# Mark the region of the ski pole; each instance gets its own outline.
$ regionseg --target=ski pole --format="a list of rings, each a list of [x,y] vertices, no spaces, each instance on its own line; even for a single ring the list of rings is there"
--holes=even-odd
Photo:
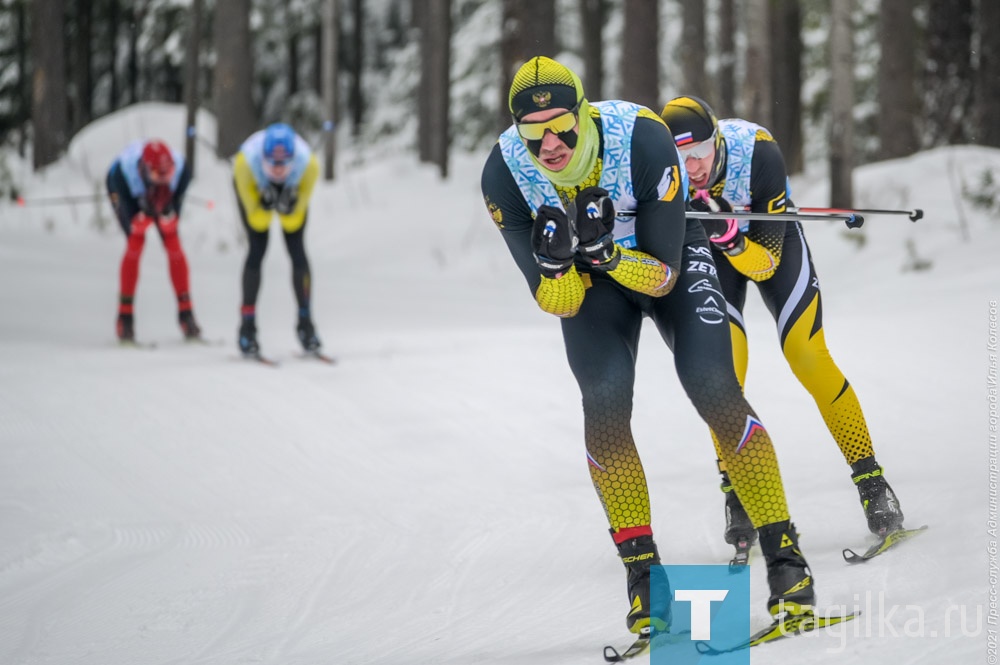
[[[36,198],[25,199],[24,197],[17,197],[16,204],[19,207],[31,206],[62,205],[71,204],[81,202],[99,202],[106,197],[103,195],[91,195],[83,194],[81,195],[70,195],[62,197]],[[185,199],[195,204],[210,209],[214,209],[214,201],[192,194],[187,194]]]
[[[83,195],[71,195],[63,197],[35,198],[29,199],[19,196],[16,200],[17,206],[22,207],[29,205],[59,205],[100,200],[103,196],[91,194]]]
[[[713,212],[685,211],[685,217],[699,219],[721,219],[758,220],[773,221],[777,220],[796,221],[820,221],[843,220],[849,228],[860,228],[864,223],[864,217],[853,211],[833,211],[821,213],[802,212],[800,208],[798,210],[781,213],[749,212]],[[620,211],[616,215],[627,217],[635,217],[635,211]]]
[[[911,221],[915,222],[922,218],[924,213],[922,209],[905,210],[881,209],[852,209],[830,208],[808,207],[799,207],[795,208],[787,208],[787,212],[800,213],[835,213],[842,214],[853,213],[867,215],[907,215]]]

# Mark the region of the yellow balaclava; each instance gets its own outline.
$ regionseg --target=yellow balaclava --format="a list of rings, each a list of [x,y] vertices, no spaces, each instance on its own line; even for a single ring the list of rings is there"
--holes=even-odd
[[[590,106],[585,98],[582,84],[578,76],[564,65],[544,56],[537,56],[524,63],[515,75],[509,93],[509,108],[516,123],[527,114],[553,108],[576,109],[578,120],[578,133],[572,146],[573,138],[563,141],[575,151],[566,167],[557,172],[546,169],[536,157],[541,142],[525,141],[532,161],[545,177],[556,185],[570,187],[580,184],[592,171],[596,163],[600,141],[596,125],[590,114]]]

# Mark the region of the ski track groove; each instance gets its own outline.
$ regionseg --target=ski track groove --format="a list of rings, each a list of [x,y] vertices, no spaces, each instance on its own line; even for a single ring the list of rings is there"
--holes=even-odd
[[[0,606],[4,610],[17,604],[29,605],[19,613],[25,618],[26,631],[12,655],[16,657],[25,652],[36,652],[44,639],[75,624],[95,622],[100,624],[99,618],[109,611],[91,611],[81,614],[74,611],[74,607],[82,598],[95,595],[99,590],[112,590],[124,577],[162,557],[168,551],[162,547],[176,537],[176,531],[166,527],[140,527],[135,529],[112,528],[107,545],[90,551],[85,555],[53,571],[48,571],[43,578],[12,595],[6,595]],[[73,618],[67,623],[59,623],[51,611],[51,607],[59,607],[61,615]],[[111,594],[110,598],[130,597],[127,591],[123,596]],[[144,555],[153,553],[152,559]],[[85,568],[85,573],[75,574]]]

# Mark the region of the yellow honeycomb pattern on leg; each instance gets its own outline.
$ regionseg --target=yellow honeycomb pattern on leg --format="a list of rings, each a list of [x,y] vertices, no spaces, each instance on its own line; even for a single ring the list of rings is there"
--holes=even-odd
[[[610,381],[593,387],[590,397],[585,397],[585,437],[588,461],[592,479],[611,526],[615,531],[650,524],[650,504],[645,474],[631,432],[631,392],[622,382]]]
[[[834,362],[825,343],[825,335],[820,325],[817,331],[816,320],[820,301],[818,293],[806,310],[790,329],[784,343],[783,351],[794,374],[813,397],[829,430],[849,465],[874,455],[870,434],[860,403],[852,387]]]
[[[737,453],[734,445],[724,445],[721,441],[717,442],[717,451],[722,453],[722,459],[733,486],[752,523],[757,527],[790,519],[786,499],[774,447],[766,431],[761,428],[756,431]]]

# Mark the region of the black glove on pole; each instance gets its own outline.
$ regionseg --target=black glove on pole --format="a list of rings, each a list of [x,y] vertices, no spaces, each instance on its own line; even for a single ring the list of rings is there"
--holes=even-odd
[[[591,268],[602,271],[614,270],[621,256],[614,242],[613,235],[616,214],[613,202],[608,196],[608,191],[598,187],[588,187],[578,193],[574,203],[570,205],[570,212],[574,222],[579,240],[578,252]]]
[[[536,261],[543,276],[554,279],[566,272],[573,264],[577,240],[567,216],[562,210],[552,206],[541,206],[538,210],[533,224],[531,240]]]

